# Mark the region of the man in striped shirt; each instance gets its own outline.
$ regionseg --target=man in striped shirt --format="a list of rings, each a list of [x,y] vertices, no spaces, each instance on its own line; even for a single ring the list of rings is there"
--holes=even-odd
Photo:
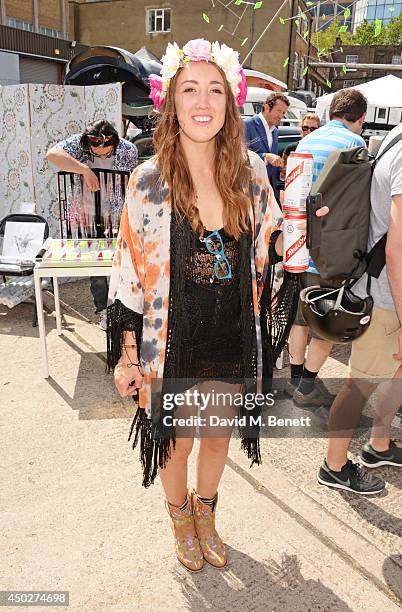
[[[352,148],[358,146],[366,146],[364,140],[360,135],[367,110],[367,100],[357,89],[347,89],[336,93],[332,100],[329,111],[330,121],[301,140],[297,148],[297,153],[308,153],[313,155],[313,183],[316,181],[330,153],[338,149]],[[293,398],[295,404],[301,407],[311,407],[330,406],[334,397],[317,377],[318,372],[324,364],[332,348],[332,343],[322,339],[313,334],[305,360],[305,354],[308,341],[309,330],[304,321],[299,307],[289,338],[289,347],[291,371],[291,380],[287,385],[285,393]],[[299,275],[301,289],[306,287],[320,284],[320,277],[310,257],[309,270]]]

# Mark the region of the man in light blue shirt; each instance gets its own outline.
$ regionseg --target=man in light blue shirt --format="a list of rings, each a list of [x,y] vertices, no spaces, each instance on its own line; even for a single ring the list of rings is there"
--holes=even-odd
[[[297,153],[308,153],[313,155],[313,183],[316,181],[330,153],[339,149],[353,148],[359,146],[366,146],[363,139],[360,135],[367,110],[367,100],[357,89],[347,89],[336,93],[332,100],[329,111],[330,121],[301,140],[297,148]],[[287,385],[285,393],[293,398],[296,405],[303,407],[311,407],[330,406],[334,398],[325,387],[321,380],[317,379],[317,374],[325,362],[332,348],[332,343],[313,335],[309,347],[306,360],[305,356],[309,333],[309,329],[305,323],[299,307],[289,338],[289,349],[291,369],[291,380]],[[299,275],[301,289],[306,287],[320,284],[320,277],[310,257],[309,270]]]

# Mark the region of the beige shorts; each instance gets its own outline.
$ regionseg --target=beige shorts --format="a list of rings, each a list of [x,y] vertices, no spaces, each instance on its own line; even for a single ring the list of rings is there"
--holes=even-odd
[[[398,352],[399,344],[399,331],[401,326],[398,318],[396,312],[375,307],[374,306],[372,314],[372,321],[366,333],[360,338],[352,343],[352,348],[349,363],[349,373],[351,378],[393,378],[401,363],[393,358],[393,354]]]

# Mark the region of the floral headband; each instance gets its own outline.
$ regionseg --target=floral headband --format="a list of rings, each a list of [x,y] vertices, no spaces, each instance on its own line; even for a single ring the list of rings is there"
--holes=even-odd
[[[176,43],[168,43],[165,54],[162,58],[162,63],[161,76],[154,74],[149,75],[150,91],[150,97],[154,103],[156,110],[160,109],[165,99],[170,82],[179,69],[191,61],[202,61],[213,62],[224,72],[231,90],[235,98],[237,106],[242,106],[246,100],[247,92],[247,83],[245,74],[238,58],[239,53],[224,44],[221,45],[217,42],[211,43],[203,39],[196,39],[188,42],[181,50]]]

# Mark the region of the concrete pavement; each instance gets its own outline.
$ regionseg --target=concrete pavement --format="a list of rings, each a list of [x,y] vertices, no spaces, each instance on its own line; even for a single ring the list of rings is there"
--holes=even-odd
[[[90,612],[110,610],[123,611],[223,610],[238,611],[290,611],[397,610],[402,608],[401,504],[402,470],[391,468],[379,470],[389,483],[386,494],[368,499],[325,489],[317,484],[314,477],[325,451],[325,438],[262,439],[263,466],[250,469],[237,439],[232,439],[228,463],[220,490],[217,524],[229,550],[229,566],[220,572],[208,566],[199,574],[190,574],[176,562],[160,482],[146,490],[141,487],[141,465],[126,440],[134,407],[130,400],[121,400],[114,391],[112,377],[104,374],[104,334],[89,321],[93,316],[87,280],[62,287],[62,298],[79,312],[64,311],[64,335],[57,337],[53,315],[46,314],[51,379],[42,379],[37,331],[31,328],[32,305],[23,304],[10,311],[0,308],[1,399],[3,451],[1,461],[1,567],[0,590],[19,589],[70,590],[70,609]],[[329,361],[327,374],[339,378],[345,370],[345,354],[341,352]],[[359,447],[359,439],[352,448],[355,453]]]

